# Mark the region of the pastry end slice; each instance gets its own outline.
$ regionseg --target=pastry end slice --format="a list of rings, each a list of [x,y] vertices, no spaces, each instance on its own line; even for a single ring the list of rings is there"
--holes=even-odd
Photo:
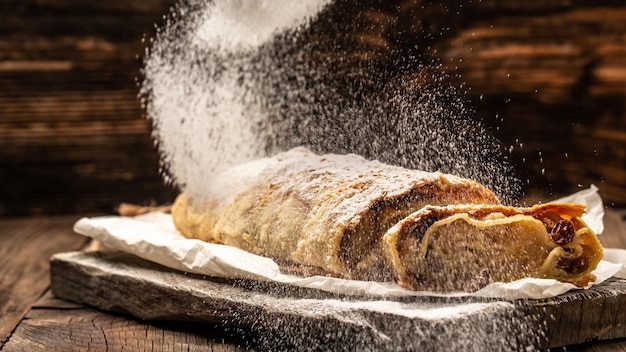
[[[581,219],[585,206],[571,203],[551,203],[527,208],[517,208],[499,205],[474,205],[428,206],[410,215],[388,230],[384,237],[385,257],[394,274],[396,281],[403,287],[413,290],[456,291],[474,291],[493,281],[508,282],[527,277],[548,278],[585,286],[596,279],[592,273],[602,257],[602,247],[595,234]]]

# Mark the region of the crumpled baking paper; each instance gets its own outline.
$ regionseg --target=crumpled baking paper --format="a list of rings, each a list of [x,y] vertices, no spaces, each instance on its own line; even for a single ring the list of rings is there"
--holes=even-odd
[[[448,293],[406,290],[392,282],[375,282],[351,280],[320,276],[302,277],[281,273],[278,265],[271,259],[249,253],[234,247],[208,243],[194,239],[188,239],[177,233],[170,214],[155,212],[132,217],[110,216],[80,219],[74,226],[74,231],[99,241],[106,247],[130,253],[142,258],[180,271],[215,277],[270,281],[342,294],[376,297],[437,296],[457,297],[472,296],[517,299],[527,298],[536,299],[553,297],[568,291],[580,288],[572,284],[550,279],[527,278],[508,283],[495,282],[473,293],[459,292]],[[569,201],[582,203],[588,206],[587,212],[583,218],[596,233],[603,232],[603,204],[596,187],[592,186],[559,201]],[[597,279],[593,285],[599,284],[612,276],[626,277],[626,249],[605,249],[605,256],[594,273]]]

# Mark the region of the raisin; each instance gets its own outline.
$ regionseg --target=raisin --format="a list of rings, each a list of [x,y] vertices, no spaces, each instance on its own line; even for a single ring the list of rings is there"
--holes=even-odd
[[[556,223],[551,231],[551,237],[554,242],[559,245],[563,246],[569,243],[573,240],[575,235],[575,231],[573,223],[569,220],[562,219]]]

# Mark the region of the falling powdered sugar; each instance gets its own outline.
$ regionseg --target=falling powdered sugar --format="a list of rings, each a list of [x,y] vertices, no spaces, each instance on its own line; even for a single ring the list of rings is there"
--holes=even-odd
[[[182,0],[171,12],[146,52],[140,95],[153,128],[153,135],[160,152],[164,177],[193,198],[201,200],[214,183],[214,175],[230,167],[303,145],[318,153],[355,154],[389,164],[432,172],[439,171],[473,179],[486,185],[505,201],[518,195],[519,183],[512,174],[512,169],[500,152],[501,147],[479,123],[473,122],[457,88],[445,86],[442,74],[433,74],[432,65],[419,51],[415,53],[401,49],[404,38],[389,37],[379,42],[366,39],[377,37],[368,34],[380,26],[372,25],[370,4],[325,0],[294,1]],[[511,344],[511,337],[528,331],[513,318],[518,313],[512,304],[501,304],[495,312],[482,306],[461,304],[437,311],[423,311],[418,314],[453,313],[468,319],[448,332],[432,318],[432,326],[407,337],[404,346],[400,335],[383,348],[402,350],[424,347],[423,343],[438,341],[438,346],[461,350],[474,347],[487,340],[487,347],[504,350],[521,348]],[[357,309],[354,303],[337,301],[338,317]],[[296,327],[287,320],[271,324],[279,335]],[[380,309],[392,308],[401,313],[400,303],[379,304]],[[363,341],[351,341],[356,346],[368,347],[366,337]],[[241,319],[269,319],[261,316]],[[335,331],[336,335],[354,331]]]
[[[388,37],[386,45],[372,44],[364,40],[376,26],[369,22],[370,5],[326,0],[314,0],[285,3],[277,1],[221,1],[185,0],[174,8],[146,53],[141,94],[160,154],[165,178],[195,198],[200,199],[211,184],[214,174],[234,165],[303,145],[318,153],[354,154],[407,168],[449,173],[479,181],[494,191],[504,202],[517,196],[520,188],[506,159],[500,153],[501,147],[482,126],[469,118],[471,111],[465,105],[457,89],[444,85],[442,74],[434,74],[430,62],[421,55],[402,50],[403,39]]]
[[[167,179],[192,194],[199,196],[210,184],[214,172],[264,155],[265,136],[257,130],[267,119],[261,107],[262,98],[254,88],[257,84],[251,76],[264,64],[256,62],[258,48],[283,29],[300,26],[324,4],[321,0],[302,1],[289,6],[281,6],[275,1],[216,1],[212,3],[192,0],[180,4],[173,10],[164,28],[159,30],[156,39],[146,53],[141,91],[142,101],[153,124],[155,140],[161,153],[161,162]]]

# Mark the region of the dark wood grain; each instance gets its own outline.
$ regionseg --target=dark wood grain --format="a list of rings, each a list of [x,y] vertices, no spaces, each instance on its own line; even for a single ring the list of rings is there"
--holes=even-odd
[[[46,217],[22,219],[24,218],[0,220],[0,348],[4,344],[17,324],[30,309],[30,308],[49,287],[49,259],[56,252],[79,249],[87,242],[84,237],[74,234],[71,229],[73,224],[79,217],[73,216],[53,218]]]
[[[567,293],[548,300],[531,301],[527,310],[529,315],[535,315],[540,323],[546,326],[540,335],[540,347],[555,347],[581,343],[593,340],[617,339],[626,337],[626,313],[622,308],[626,303],[626,279],[616,281],[609,281],[588,290]]]
[[[463,87],[475,118],[488,126],[507,151],[521,178],[530,180],[527,192],[563,194],[595,182],[608,204],[626,205],[626,66],[626,6],[620,1],[473,1],[445,0],[430,2],[414,0],[372,1],[361,5],[362,15],[350,16],[364,22],[368,33],[354,33],[358,48],[385,57],[394,52],[402,54],[417,50],[416,55],[436,64],[429,69],[444,74],[442,83]],[[170,202],[175,194],[159,177],[159,158],[137,97],[136,79],[140,78],[141,59],[148,39],[176,0],[120,1],[7,0],[0,5],[0,145],[0,214],[53,214],[96,211],[109,212],[121,202],[144,204]]]
[[[626,108],[624,104],[626,96],[626,41],[626,7],[621,3],[613,1],[587,2],[534,2],[508,1],[503,6],[500,2],[484,1],[473,4],[474,11],[466,9],[461,12],[461,23],[453,26],[447,39],[436,43],[434,49],[443,64],[441,71],[451,72],[450,81],[465,87],[478,117],[487,123],[506,146],[511,146],[511,155],[521,175],[530,179],[529,188],[560,194],[570,193],[580,185],[596,184],[607,203],[624,204],[626,200]]]
[[[37,307],[30,311],[2,350],[7,351],[134,351],[189,351],[232,352],[248,350],[240,346],[246,342],[243,334],[234,330],[230,332],[226,331],[224,326],[207,324],[201,326],[182,322],[146,322],[122,315],[113,315],[82,306],[59,308],[55,304],[53,308]]]
[[[126,201],[139,204],[168,203],[173,197],[173,191],[164,184],[159,173],[158,155],[151,139],[149,123],[145,120],[137,94],[136,80],[140,77],[141,62],[146,44],[142,38],[154,36],[154,26],[176,1],[170,0],[95,2],[97,1],[11,0],[3,3],[0,13],[0,30],[3,34],[0,44],[0,117],[0,146],[3,151],[0,156],[0,214],[58,214],[84,212],[112,212],[118,203]]]

